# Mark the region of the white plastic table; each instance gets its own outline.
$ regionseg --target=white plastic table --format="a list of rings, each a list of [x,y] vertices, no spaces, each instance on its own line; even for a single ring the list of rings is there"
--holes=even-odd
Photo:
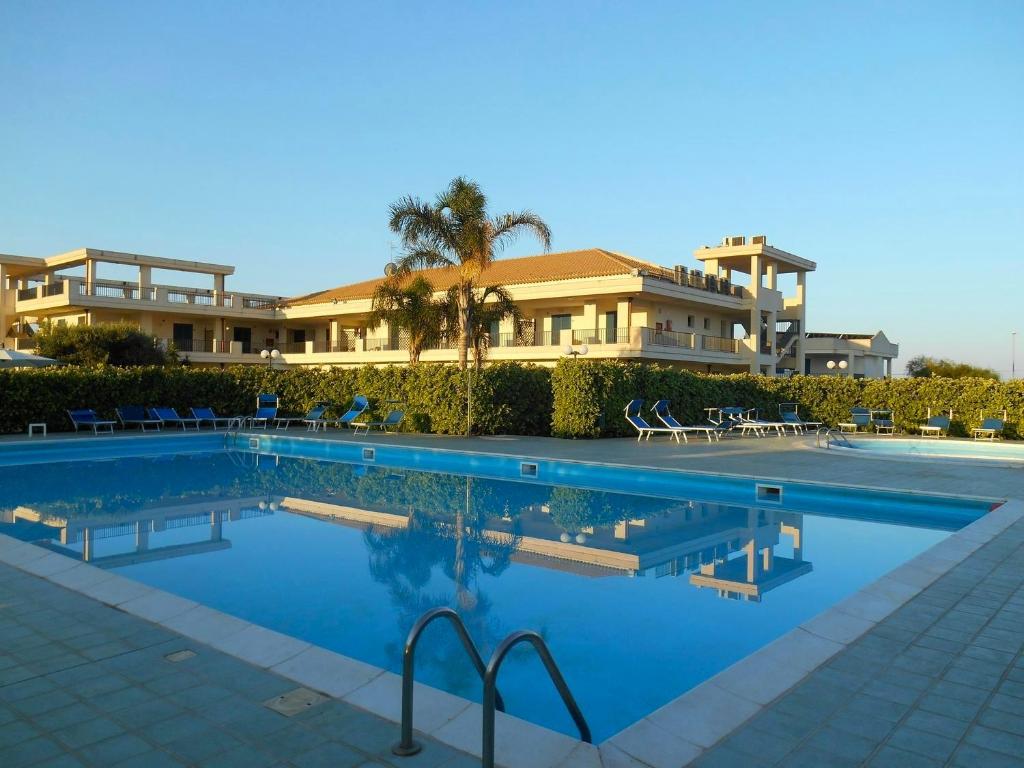
[[[41,430],[43,437],[47,436],[47,423],[30,423],[28,426],[28,436],[33,437],[37,430]]]

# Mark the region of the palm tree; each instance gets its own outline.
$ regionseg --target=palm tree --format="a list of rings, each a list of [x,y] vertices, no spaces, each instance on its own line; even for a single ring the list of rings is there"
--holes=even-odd
[[[383,281],[375,289],[371,311],[367,319],[367,327],[372,330],[387,322],[389,328],[396,328],[407,333],[409,340],[409,360],[411,364],[418,362],[422,351],[440,339],[442,318],[442,305],[434,300],[434,288],[424,277],[418,276],[407,282],[397,275]]]
[[[475,370],[479,371],[490,347],[495,343],[490,334],[493,325],[507,319],[513,320],[513,337],[517,342],[523,338],[523,317],[522,312],[511,296],[508,290],[501,286],[488,286],[481,290],[475,288],[469,292],[469,316],[468,347],[472,350]],[[458,303],[458,287],[453,287],[449,291],[444,303],[445,326],[457,333]]]
[[[542,243],[544,250],[549,250],[551,234],[547,224],[536,214],[526,211],[489,216],[486,209],[487,200],[479,185],[463,177],[457,177],[432,204],[408,195],[390,206],[390,228],[401,236],[406,252],[399,262],[399,271],[406,274],[415,268],[447,267],[455,270],[455,298],[458,309],[457,324],[460,369],[467,370],[473,292],[480,274],[494,261],[497,252],[523,232],[532,233]]]

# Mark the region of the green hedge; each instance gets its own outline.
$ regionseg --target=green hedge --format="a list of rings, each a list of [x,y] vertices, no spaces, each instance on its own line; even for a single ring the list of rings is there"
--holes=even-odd
[[[746,374],[728,375],[703,374],[646,364],[594,361],[564,360],[553,370],[552,385],[555,405],[552,417],[552,434],[559,437],[582,438],[635,434],[622,416],[629,399],[644,398],[647,408],[660,397],[670,399],[674,415],[684,423],[704,423],[706,407],[730,405],[757,407],[765,418],[777,417],[779,402],[798,402],[801,416],[834,425],[849,418],[852,407],[887,408],[894,410],[897,429],[912,433],[926,418],[929,406],[934,414],[951,407],[954,412],[953,434],[964,435],[980,423],[980,411],[994,417],[1007,410],[1007,437],[1024,436],[1024,380],[1003,382],[981,379],[910,378],[906,379],[856,379],[834,376],[776,378]]]
[[[659,398],[668,398],[677,417],[685,423],[703,423],[705,407],[731,404],[759,408],[764,416],[776,416],[779,402],[799,402],[802,416],[836,425],[856,406],[894,409],[897,429],[910,432],[925,420],[928,406],[935,412],[952,407],[955,414],[954,433],[963,435],[980,422],[980,410],[994,416],[1007,409],[1007,437],[1024,436],[1024,380],[1003,382],[981,379],[916,378],[888,380],[856,380],[844,377],[777,377],[701,374],[654,365],[565,359],[552,370],[515,363],[498,363],[473,376],[473,431],[478,434],[554,435],[571,438],[629,435],[631,430],[621,415],[628,400],[641,396],[649,405]],[[223,414],[252,413],[258,392],[278,392],[283,412],[302,414],[319,400],[346,406],[357,392],[371,400],[373,416],[384,416],[392,399],[405,403],[406,430],[461,435],[466,428],[465,375],[450,365],[421,364],[410,367],[380,367],[272,370],[263,366],[241,366],[223,370],[191,367],[165,368],[64,367],[33,370],[0,370],[0,432],[24,432],[29,422],[45,421],[52,432],[70,429],[65,409],[90,406],[110,419],[117,404],[171,405],[184,413],[191,405],[210,405]]]
[[[384,417],[391,399],[403,402],[407,415],[405,429],[444,434],[463,434],[466,428],[465,375],[453,366],[422,364],[417,366],[271,370],[262,366],[240,366],[223,370],[192,367],[166,368],[65,367],[30,370],[0,370],[0,432],[24,432],[30,422],[46,422],[51,432],[71,429],[65,410],[91,406],[103,417],[114,418],[114,408],[119,404],[170,405],[184,415],[190,406],[209,405],[222,415],[253,413],[259,392],[277,392],[283,413],[303,414],[318,401],[337,403],[340,411],[358,392],[369,397],[372,416]],[[491,366],[474,376],[473,429],[480,434],[510,433],[533,435],[549,435],[551,406],[550,370],[528,365],[506,364]]]

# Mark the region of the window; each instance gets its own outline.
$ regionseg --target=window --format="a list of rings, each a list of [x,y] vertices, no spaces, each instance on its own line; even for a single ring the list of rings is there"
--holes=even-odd
[[[690,329],[695,327],[695,316],[691,314],[687,316],[687,325]]]
[[[490,346],[495,347],[500,346],[501,337],[500,330],[500,324],[498,321],[494,321],[490,324],[489,331],[489,340]]]
[[[703,324],[704,330],[710,330],[711,328],[711,319],[709,318],[704,318]]]
[[[291,339],[292,343],[299,344],[305,343],[306,339],[306,329],[296,329],[291,331],[292,338]]]
[[[730,335],[728,327],[728,324],[726,320],[720,320],[720,336],[727,339]]]
[[[605,343],[616,343],[617,339],[617,335],[618,315],[617,311],[610,311],[605,313]]]
[[[193,325],[189,323],[188,324],[180,323],[174,323],[172,332],[173,340],[178,347],[184,346],[192,341],[193,337]]]

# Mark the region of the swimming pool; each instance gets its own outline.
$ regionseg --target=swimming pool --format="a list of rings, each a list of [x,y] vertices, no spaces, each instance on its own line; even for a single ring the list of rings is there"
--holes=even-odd
[[[404,637],[413,621],[427,608],[447,604],[459,610],[485,655],[511,630],[530,627],[542,632],[600,742],[984,514],[988,502],[831,489],[786,482],[777,496],[744,479],[403,448],[349,443],[326,449],[322,442],[265,435],[245,451],[214,449],[224,438],[167,444],[176,452],[152,455],[156,441],[126,441],[116,450],[107,442],[103,461],[62,461],[0,468],[0,531],[32,540],[206,605],[391,670],[399,670]],[[500,686],[509,712],[565,733],[575,732],[535,656],[514,654],[503,668]],[[432,626],[418,652],[419,680],[477,701],[480,683],[451,634]]]
[[[953,459],[971,461],[1024,462],[1024,443],[1008,442],[996,442],[954,439],[853,438],[848,446],[833,444],[832,449],[862,451],[870,455],[897,458],[930,458]]]

